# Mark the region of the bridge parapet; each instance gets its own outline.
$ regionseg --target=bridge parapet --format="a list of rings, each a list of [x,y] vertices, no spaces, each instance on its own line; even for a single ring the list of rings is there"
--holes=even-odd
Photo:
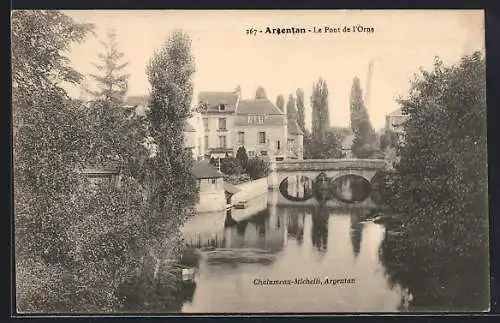
[[[288,160],[276,162],[275,169],[277,172],[284,171],[325,171],[332,170],[351,169],[374,170],[379,170],[384,168],[387,164],[386,160],[374,159],[309,159],[307,160],[294,160],[292,161]]]

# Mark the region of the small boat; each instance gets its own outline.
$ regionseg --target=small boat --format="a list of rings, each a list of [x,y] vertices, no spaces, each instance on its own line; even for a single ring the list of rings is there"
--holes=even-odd
[[[183,268],[182,271],[182,280],[185,281],[194,281],[195,279],[195,268]]]
[[[392,230],[387,230],[387,234],[390,236],[401,236],[405,233],[401,232]]]
[[[234,208],[237,209],[245,209],[247,206],[247,201],[237,201],[239,202],[235,203]]]

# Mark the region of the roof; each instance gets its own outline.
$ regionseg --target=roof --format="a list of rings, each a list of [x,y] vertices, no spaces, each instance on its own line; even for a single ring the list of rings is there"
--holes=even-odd
[[[224,111],[234,111],[234,107],[235,107],[238,100],[238,94],[235,92],[200,92],[198,96],[199,102],[207,103],[208,112],[213,111],[219,111],[218,108],[219,104],[225,104],[229,107]]]
[[[388,114],[387,116],[401,116],[403,115],[402,110],[400,107],[399,109],[397,109]]]
[[[235,195],[233,194],[237,193],[241,191],[241,189],[227,182],[224,182],[223,185],[225,191],[229,193]]]
[[[196,161],[193,166],[192,171],[192,172],[197,179],[218,178],[224,177],[223,176],[223,174],[216,169],[210,165],[208,161],[203,160],[201,161]]]
[[[283,115],[284,113],[276,106],[272,102],[267,99],[255,99],[251,100],[240,100],[235,114],[240,115],[252,114],[261,115],[268,115],[272,114],[277,115]]]
[[[289,134],[294,135],[303,135],[303,133],[298,124],[296,120],[290,119],[289,119],[287,124],[288,132]]]
[[[186,122],[185,120],[184,125],[183,131],[186,132],[196,132],[196,130],[187,120]]]

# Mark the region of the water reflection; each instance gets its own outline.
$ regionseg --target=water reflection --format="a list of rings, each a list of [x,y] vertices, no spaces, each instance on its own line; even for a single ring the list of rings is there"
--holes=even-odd
[[[356,257],[359,255],[361,246],[362,237],[363,229],[363,225],[360,221],[360,213],[358,212],[352,212],[350,218],[350,235],[353,252],[354,256]]]
[[[328,225],[329,215],[328,211],[325,207],[320,206],[313,208],[312,217],[312,223],[311,238],[313,246],[319,251],[325,252],[327,250],[328,242]]]
[[[245,217],[239,214],[240,221],[235,221],[230,213],[219,213],[220,225],[209,226],[214,220],[200,219],[203,215],[195,217],[184,230],[187,244],[194,240],[196,247],[202,249],[202,257],[196,279],[197,285],[191,302],[185,302],[182,312],[345,312],[398,311],[402,299],[403,291],[398,284],[389,285],[378,256],[379,247],[384,235],[383,227],[373,223],[362,223],[362,210],[337,210],[319,206],[313,207],[282,207],[270,206],[265,209]],[[257,287],[253,282],[256,278],[267,279],[326,278],[355,278],[356,284],[340,286],[302,285]]]

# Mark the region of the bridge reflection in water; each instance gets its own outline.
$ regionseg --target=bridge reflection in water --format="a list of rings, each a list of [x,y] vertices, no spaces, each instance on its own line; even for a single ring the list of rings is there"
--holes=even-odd
[[[333,209],[320,206],[282,206],[270,204],[266,208],[248,216],[245,220],[235,221],[231,210],[228,214],[198,215],[191,219],[184,228],[185,241],[189,245],[202,251],[196,280],[197,284],[191,301],[184,303],[182,312],[373,312],[386,312],[399,311],[403,293],[399,286],[390,286],[384,274],[384,268],[379,261],[378,252],[385,230],[381,225],[363,221],[367,210],[359,208]],[[262,286],[253,284],[256,279],[282,280],[300,278],[354,278],[355,284],[333,286],[311,285]],[[272,192],[267,197],[271,202],[276,192]]]

